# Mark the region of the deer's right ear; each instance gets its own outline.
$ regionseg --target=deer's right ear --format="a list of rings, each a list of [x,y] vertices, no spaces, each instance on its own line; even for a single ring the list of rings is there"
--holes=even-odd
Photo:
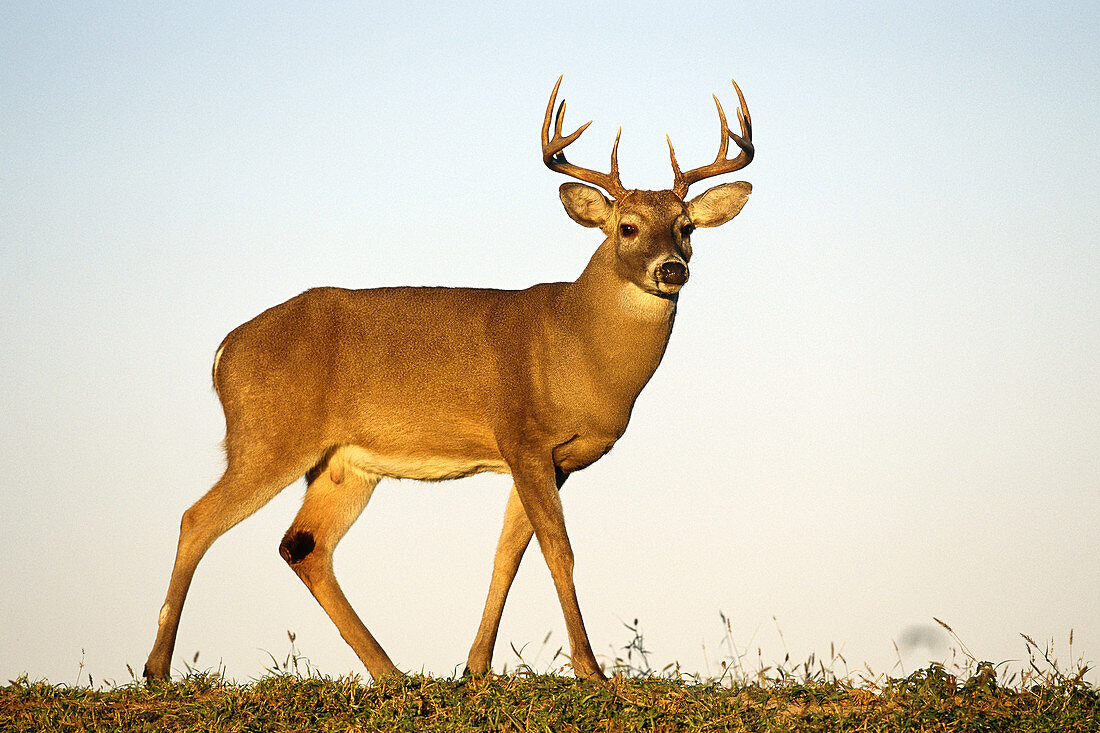
[[[576,222],[587,227],[601,227],[609,220],[612,210],[612,204],[597,188],[578,183],[564,183],[559,190],[559,195],[567,213]]]

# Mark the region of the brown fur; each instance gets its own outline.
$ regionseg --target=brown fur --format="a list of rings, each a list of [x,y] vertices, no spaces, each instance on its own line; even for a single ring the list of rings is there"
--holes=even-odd
[[[586,226],[599,227],[607,236],[575,282],[541,284],[519,291],[460,288],[313,289],[266,311],[228,334],[215,359],[214,382],[226,416],[226,472],[210,491],[184,513],[173,571],[155,642],[144,671],[147,677],[167,678],[180,614],[196,565],[214,540],[305,473],[309,483],[303,505],[280,545],[280,553],[307,586],[374,677],[396,669],[346,600],[332,572],[332,551],[366,505],[380,478],[452,479],[483,471],[508,472],[513,480],[484,614],[468,659],[468,669],[479,674],[489,669],[504,600],[532,534],[536,534],[554,581],[566,621],[575,673],[584,677],[603,677],[584,629],[572,579],[573,559],[558,494],[567,476],[604,456],[626,429],[635,400],[660,363],[673,326],[679,290],[687,280],[691,227],[719,225],[738,213],[752,188],[744,182],[716,187],[687,203],[670,191],[632,191],[613,202],[588,185],[564,184],[560,193],[569,216]]]

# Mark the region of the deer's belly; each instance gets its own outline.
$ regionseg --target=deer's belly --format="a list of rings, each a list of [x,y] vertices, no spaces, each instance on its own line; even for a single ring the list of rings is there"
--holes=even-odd
[[[508,473],[510,470],[504,460],[472,456],[443,455],[426,452],[401,454],[397,453],[382,453],[357,446],[342,446],[330,460],[330,465],[337,460],[354,469],[365,473],[386,477],[433,481],[460,478],[482,472]]]

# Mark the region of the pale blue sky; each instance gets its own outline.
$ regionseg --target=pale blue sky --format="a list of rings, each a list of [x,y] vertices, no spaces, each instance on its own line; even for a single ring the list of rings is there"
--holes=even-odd
[[[718,142],[712,92],[733,108],[732,75],[742,86],[754,118],[757,159],[737,176],[755,184],[750,204],[730,225],[700,232],[669,351],[614,452],[570,481],[564,495],[582,609],[598,656],[630,640],[620,621],[639,617],[655,662],[717,675],[727,614],[735,643],[772,663],[841,648],[850,667],[898,674],[896,640],[907,672],[947,649],[905,646],[904,640],[941,617],[981,659],[1020,659],[1023,633],[1056,641],[1058,654],[1100,659],[1100,213],[1100,13],[1092,3],[684,3],[554,3],[535,8],[446,4],[5,3],[0,18],[0,531],[10,555],[0,572],[0,680],[22,674],[71,683],[80,664],[97,679],[126,680],[147,656],[171,566],[180,514],[221,474],[222,417],[208,380],[213,351],[226,332],[264,309],[314,285],[444,284],[513,287],[576,277],[599,241],[560,210],[558,177],[540,164],[537,131],[553,81],[563,72],[570,127],[595,119],[570,159],[602,168],[618,125],[623,183],[649,189],[671,184],[664,134],[670,134],[685,167],[711,161]],[[348,595],[400,668],[446,674],[461,667],[479,619],[509,479],[489,475],[446,484],[385,483],[337,553],[337,571]],[[193,655],[244,680],[287,651],[286,629],[323,673],[365,672],[276,550],[303,491],[300,483],[216,543],[200,567],[182,620],[175,669]],[[528,554],[505,612],[495,667],[516,664],[509,641],[540,666],[566,638],[548,573],[538,554]],[[551,648],[533,659],[548,630]]]

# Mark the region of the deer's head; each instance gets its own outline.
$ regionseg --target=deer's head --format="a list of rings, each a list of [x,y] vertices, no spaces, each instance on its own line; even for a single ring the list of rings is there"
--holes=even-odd
[[[742,181],[716,186],[693,198],[685,200],[689,186],[703,179],[741,169],[751,162],[754,152],[751,136],[751,119],[741,91],[734,81],[740,104],[737,112],[741,134],[732,133],[718,98],[714,97],[721,124],[721,137],[718,155],[712,164],[682,172],[669,140],[670,156],[675,178],[671,189],[656,191],[626,189],[619,180],[617,156],[618,135],[612,150],[610,173],[602,173],[571,164],[565,159],[564,149],[578,138],[591,123],[586,123],[568,136],[561,135],[565,106],[564,99],[554,114],[554,106],[561,81],[559,76],[547,107],[542,130],[543,161],[550,169],[602,188],[610,198],[597,188],[579,183],[565,183],[560,188],[560,197],[570,217],[584,226],[600,228],[615,247],[618,273],[650,294],[667,296],[676,294],[689,278],[688,263],[692,254],[690,235],[695,228],[719,226],[737,215],[747,200],[752,185]],[[732,139],[741,150],[735,158],[727,159],[728,142]],[[554,121],[554,136],[550,136],[551,117]]]

